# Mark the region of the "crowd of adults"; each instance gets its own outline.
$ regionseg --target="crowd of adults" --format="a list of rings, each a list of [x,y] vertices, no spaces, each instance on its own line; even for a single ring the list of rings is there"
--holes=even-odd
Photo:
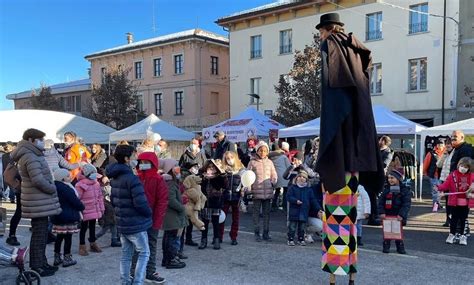
[[[72,130],[64,134],[64,148],[59,148],[39,130],[29,128],[17,145],[9,142],[3,147],[2,161],[3,171],[13,164],[19,169],[16,179],[22,183],[15,190],[4,178],[2,198],[16,204],[6,243],[16,247],[21,244],[16,237],[16,230],[21,218],[31,218],[30,267],[42,276],[52,276],[61,264],[65,267],[75,265],[71,252],[71,235],[80,232],[79,255],[87,256],[89,251],[99,253],[103,251],[95,241],[111,230],[111,247],[123,247],[120,265],[122,284],[141,284],[145,279],[159,284],[165,281],[156,271],[158,231],[163,231],[162,244],[162,266],[169,269],[185,268],[184,245],[204,249],[208,247],[208,229],[212,225],[212,249],[219,250],[224,239],[223,217],[231,212],[230,245],[238,245],[239,219],[251,200],[255,241],[271,241],[270,228],[270,212],[280,209],[288,212],[288,246],[303,245],[322,232],[323,194],[320,186],[318,173],[314,171],[318,155],[319,139],[308,140],[300,152],[284,141],[275,141],[272,146],[251,136],[242,146],[230,142],[222,131],[215,132],[216,143],[205,149],[199,136],[193,138],[180,156],[174,158],[168,149],[168,143],[157,134],[152,135],[135,147],[124,141],[115,147],[113,156],[108,156],[106,151],[100,144],[84,145]],[[465,142],[462,131],[455,131],[448,140],[439,140],[434,149],[428,153],[423,164],[424,173],[429,177],[433,191],[433,210],[442,208],[438,187],[456,170],[463,157],[474,157],[473,147]],[[357,220],[368,218],[368,224],[380,225],[380,209],[377,199],[383,189],[371,189],[371,185],[363,185],[367,190]],[[387,135],[379,139],[380,152],[385,172],[403,182],[403,172],[391,147],[391,140]],[[55,242],[55,259],[52,266],[47,262],[45,251],[48,242]],[[459,211],[453,211],[446,198],[447,209],[445,226],[449,226],[453,213],[457,222],[461,220]],[[243,186],[242,177],[249,170],[255,173],[255,180],[250,188]],[[193,227],[201,231],[200,244],[193,240]],[[101,228],[99,233],[95,233],[97,219]],[[89,231],[89,249],[84,239]],[[64,240],[64,250],[61,255],[61,245]],[[360,232],[357,242],[362,245]],[[451,225],[456,235],[456,225]],[[263,227],[259,222],[263,216]]]

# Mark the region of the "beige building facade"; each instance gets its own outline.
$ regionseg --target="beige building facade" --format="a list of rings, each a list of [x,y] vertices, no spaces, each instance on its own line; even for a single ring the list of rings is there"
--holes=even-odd
[[[144,111],[147,115],[153,113],[176,126],[192,130],[200,130],[204,127],[217,123],[229,117],[229,46],[227,38],[219,35],[198,29],[194,29],[178,33],[137,42],[133,42],[129,34],[129,44],[90,54],[85,57],[91,64],[91,78],[93,87],[101,84],[102,77],[109,68],[122,68],[130,70],[129,77],[138,88],[139,100],[137,109]]]
[[[329,12],[337,12],[345,24],[346,32],[352,32],[372,51],[373,67],[370,71],[372,103],[383,105],[408,118],[427,125],[437,125],[441,123],[442,92],[443,26],[443,18],[433,17],[427,14],[443,15],[443,0],[388,0],[384,1],[366,0],[314,0],[312,1],[282,1],[238,13],[218,19],[216,23],[228,29],[230,34],[230,77],[234,79],[230,82],[231,100],[231,115],[235,115],[248,106],[258,102],[247,94],[258,94],[260,98],[260,110],[269,116],[277,109],[278,97],[274,88],[280,76],[288,73],[293,64],[295,51],[304,49],[305,45],[311,44],[320,16]],[[448,20],[446,24],[446,41],[444,81],[445,85],[444,89],[445,123],[456,120],[456,107],[459,90],[457,82],[458,78],[458,48],[459,26],[453,21]],[[447,1],[446,15],[458,18],[460,1]]]

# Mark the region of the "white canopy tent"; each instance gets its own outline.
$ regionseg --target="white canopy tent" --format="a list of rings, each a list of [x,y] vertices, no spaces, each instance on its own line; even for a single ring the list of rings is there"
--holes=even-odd
[[[442,135],[449,136],[453,131],[458,130],[462,130],[465,135],[474,135],[474,118],[443,125],[433,127],[424,129],[420,132],[421,136],[421,143],[419,159],[420,163],[425,158],[423,157],[425,150],[424,142],[427,136],[438,136]],[[422,188],[422,181],[421,179],[419,190],[421,198]],[[422,169],[420,166],[420,177],[422,177]]]
[[[9,141],[17,142],[22,139],[23,132],[29,128],[36,128],[46,133],[46,138],[51,139],[56,143],[63,142],[63,134],[68,131],[74,132],[87,143],[108,143],[109,134],[115,131],[114,129],[95,121],[79,116],[67,113],[53,111],[39,110],[16,110],[0,111],[0,120],[2,124],[0,135],[0,141],[4,142]]]
[[[150,133],[158,133],[164,139],[170,141],[190,141],[194,137],[194,133],[186,131],[182,129],[176,127],[160,119],[156,115],[152,114],[146,118],[124,129],[111,133],[109,138],[111,142],[115,142],[123,140],[132,141],[143,140],[147,138]]]
[[[217,131],[223,131],[228,139],[233,142],[244,142],[249,136],[268,137],[271,129],[280,129],[285,126],[267,117],[252,107],[248,107],[244,111],[232,118],[226,120],[218,124],[203,129],[204,142],[214,142],[213,134]]]

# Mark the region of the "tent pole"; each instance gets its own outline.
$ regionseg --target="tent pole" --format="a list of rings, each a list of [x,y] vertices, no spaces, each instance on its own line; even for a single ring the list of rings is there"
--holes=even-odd
[[[420,148],[419,159],[419,163],[422,164],[423,159],[424,147],[424,142],[427,136],[421,135],[420,142]],[[423,201],[422,198],[423,180],[423,168],[420,164],[419,171],[420,182],[419,191],[420,197],[419,201],[421,202]]]
[[[414,140],[414,156],[416,159],[417,149],[417,135],[415,131]],[[417,186],[418,184],[417,179],[416,175],[417,177],[416,170],[415,173],[415,200],[417,195],[416,195],[418,187]],[[420,197],[421,199],[421,194]]]
[[[111,150],[111,143],[109,138],[108,147],[108,154],[110,158]]]

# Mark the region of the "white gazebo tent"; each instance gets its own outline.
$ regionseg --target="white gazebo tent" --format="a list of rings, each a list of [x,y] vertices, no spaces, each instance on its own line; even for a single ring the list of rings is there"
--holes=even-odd
[[[184,130],[174,126],[160,119],[156,115],[152,114],[146,118],[128,127],[118,131],[111,133],[109,138],[110,142],[115,142],[123,140],[132,141],[140,141],[146,139],[150,133],[158,133],[163,139],[171,141],[190,141],[194,137],[194,133],[190,132]]]
[[[22,139],[23,132],[29,128],[36,128],[46,133],[46,138],[51,139],[56,143],[63,142],[63,134],[68,131],[73,131],[88,144],[95,143],[108,143],[109,134],[115,131],[114,129],[95,121],[79,116],[68,113],[43,110],[32,110],[24,109],[22,110],[16,110],[0,111],[0,120],[2,124],[0,135],[0,141],[4,142],[9,141],[16,142]]]
[[[452,132],[456,130],[461,130],[467,135],[474,135],[474,118],[443,125],[433,127],[424,129],[420,132],[421,136],[421,141],[422,143],[420,149],[419,162],[423,161],[423,156],[425,151],[424,142],[427,136],[451,135]],[[420,180],[420,188],[419,186],[420,197],[421,199],[422,187],[422,180]],[[422,169],[420,166],[420,177],[422,177]]]
[[[223,131],[228,139],[233,142],[244,142],[249,136],[268,137],[271,129],[280,129],[285,126],[267,117],[252,107],[248,107],[244,111],[232,118],[226,120],[218,124],[203,129],[204,142],[214,142],[213,134],[217,131]]]

